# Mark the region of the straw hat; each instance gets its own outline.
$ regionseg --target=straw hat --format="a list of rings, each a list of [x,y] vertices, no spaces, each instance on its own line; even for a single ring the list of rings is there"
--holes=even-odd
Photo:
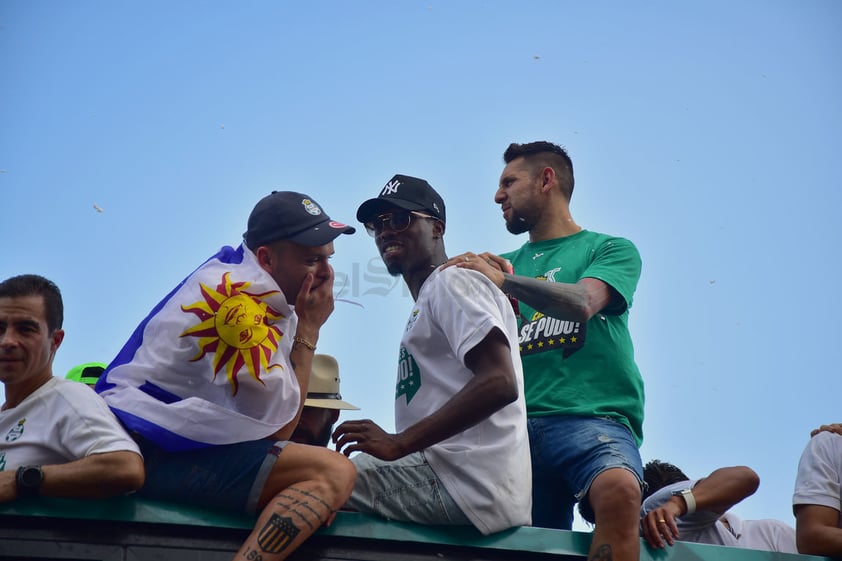
[[[346,410],[357,410],[360,408],[342,400],[340,393],[340,383],[338,362],[333,356],[322,354],[315,354],[313,360],[308,393],[304,405],[311,407]]]

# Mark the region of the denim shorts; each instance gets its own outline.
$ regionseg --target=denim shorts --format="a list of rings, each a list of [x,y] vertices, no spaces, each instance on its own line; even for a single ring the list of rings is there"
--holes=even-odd
[[[357,454],[351,458],[357,470],[357,478],[353,492],[344,508],[377,515],[390,519],[436,525],[473,525],[450,495],[421,452],[417,452],[394,461],[383,461],[364,453]]]
[[[136,433],[132,435],[138,443],[143,454],[146,471],[146,482],[138,493],[142,497],[234,511],[255,514],[261,493],[274,464],[287,442],[266,439],[226,445],[214,446],[182,452],[167,452]]]
[[[624,468],[634,473],[641,484],[643,480],[643,469],[640,454],[631,432],[626,426],[615,420],[603,417],[559,416],[529,417],[528,426],[533,474],[533,526],[571,530],[573,521],[573,506],[581,500],[580,511],[585,519],[593,522],[593,513],[586,499],[587,494],[594,479],[605,470],[615,468]]]

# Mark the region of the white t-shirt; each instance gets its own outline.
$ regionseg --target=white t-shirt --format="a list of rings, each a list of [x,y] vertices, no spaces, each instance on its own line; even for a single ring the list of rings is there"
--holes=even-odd
[[[679,532],[679,541],[721,545],[742,548],[791,553],[797,553],[794,528],[781,521],[772,519],[754,520],[743,520],[728,511],[724,515],[713,511],[698,510],[694,513],[677,518],[676,522]],[[695,487],[698,480],[688,480],[666,486],[658,490],[645,500],[641,506],[641,518],[669,500],[673,491]],[[728,522],[730,529],[722,523],[721,518]]]
[[[124,430],[106,404],[92,389],[79,382],[53,377],[15,407],[0,412],[0,471],[14,470],[23,465],[46,465],[61,464],[81,459],[93,454],[120,451],[130,451],[140,454],[137,444]]]
[[[829,432],[820,432],[808,442],[799,462],[793,498],[793,506],[801,504],[811,504],[829,507],[842,512],[842,435]],[[839,527],[842,527],[842,516],[839,516]]]
[[[409,319],[401,342],[395,408],[396,429],[402,431],[438,410],[472,379],[473,373],[464,365],[465,356],[496,326],[507,337],[518,388],[518,399],[470,428],[423,451],[424,455],[450,494],[473,524],[485,535],[514,526],[531,524],[531,464],[528,442],[522,371],[518,348],[516,321],[509,301],[497,287],[481,274],[453,267],[432,273],[423,285]]]

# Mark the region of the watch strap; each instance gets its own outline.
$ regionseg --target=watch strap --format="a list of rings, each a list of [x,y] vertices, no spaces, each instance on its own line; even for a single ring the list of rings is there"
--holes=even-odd
[[[692,490],[688,488],[681,491],[679,494],[684,498],[687,508],[685,515],[693,514],[696,510],[696,502]]]
[[[31,465],[29,466],[21,466],[17,468],[15,480],[18,498],[29,498],[38,496],[40,486],[43,481],[43,472],[40,465]]]

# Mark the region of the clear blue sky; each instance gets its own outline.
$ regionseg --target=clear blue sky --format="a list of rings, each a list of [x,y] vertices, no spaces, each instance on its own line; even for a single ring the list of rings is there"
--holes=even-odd
[[[140,320],[180,280],[221,245],[238,245],[253,203],[273,189],[309,192],[336,219],[353,224],[356,207],[396,173],[421,176],[439,190],[448,205],[448,252],[512,250],[526,239],[508,234],[492,198],[508,143],[547,139],[568,147],[576,169],[573,217],[589,229],[625,236],[636,243],[645,263],[630,320],[647,396],[643,459],[668,459],[696,477],[725,465],[749,464],[761,475],[761,490],[735,510],[745,518],[778,518],[792,523],[790,503],[797,459],[813,427],[838,420],[842,384],[838,289],[842,206],[839,155],[842,120],[842,4],[834,0],[650,2],[494,1],[145,2],[1,0],[0,5],[0,192],[2,203],[0,278],[32,271],[56,280],[65,295],[67,336],[54,365],[60,375],[79,362],[111,360]],[[401,281],[384,275],[372,240],[361,230],[336,242],[335,268],[340,301],[318,344],[340,360],[344,397],[363,409],[342,418],[370,417],[390,429],[399,338],[412,302]]]

